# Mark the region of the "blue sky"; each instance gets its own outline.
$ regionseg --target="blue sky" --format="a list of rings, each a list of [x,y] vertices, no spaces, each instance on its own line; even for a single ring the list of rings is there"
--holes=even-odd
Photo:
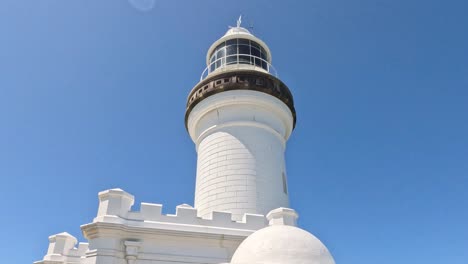
[[[287,1],[156,1],[152,9],[143,12],[146,0],[131,0],[140,8],[135,8],[126,0],[1,0],[0,5],[0,166],[2,207],[0,247],[4,263],[30,263],[43,257],[47,249],[49,235],[65,231],[83,240],[79,226],[92,221],[97,211],[97,193],[105,189],[119,187],[135,195],[138,202],[164,203],[166,213],[174,213],[176,204],[193,203],[196,151],[184,128],[185,101],[189,91],[196,84],[203,69],[207,49],[242,13],[245,26],[253,25],[253,32],[270,46],[273,56],[273,64],[294,95],[298,119],[286,153],[291,206],[299,212],[301,226],[318,236],[329,248],[338,263],[358,264],[439,263],[468,264],[468,22],[467,1],[339,0]]]

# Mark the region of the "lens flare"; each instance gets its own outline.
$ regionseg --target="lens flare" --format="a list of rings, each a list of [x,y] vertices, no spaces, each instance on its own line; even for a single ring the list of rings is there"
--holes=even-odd
[[[128,0],[131,5],[136,9],[140,11],[149,11],[154,8],[156,0]]]

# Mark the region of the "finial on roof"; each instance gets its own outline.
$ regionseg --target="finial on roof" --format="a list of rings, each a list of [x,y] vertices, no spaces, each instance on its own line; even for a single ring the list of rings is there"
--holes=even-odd
[[[242,20],[242,15],[240,15],[237,21],[237,27],[239,28],[241,24]]]

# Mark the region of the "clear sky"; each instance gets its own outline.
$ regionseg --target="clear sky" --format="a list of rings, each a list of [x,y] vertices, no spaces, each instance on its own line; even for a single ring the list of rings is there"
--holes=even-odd
[[[196,153],[184,126],[185,99],[203,71],[207,48],[243,15],[244,26],[254,26],[253,32],[270,46],[275,67],[294,95],[298,121],[286,153],[291,206],[300,213],[299,225],[321,238],[339,263],[355,264],[438,263],[467,264],[468,258],[468,2],[464,0],[365,0],[251,1],[73,0],[0,0],[0,164],[2,213],[0,218],[2,263],[28,263],[42,259],[47,249],[49,235],[66,231],[83,241],[79,225],[91,222],[97,211],[97,193],[102,190],[119,187],[135,195],[137,202],[164,203],[166,213],[174,213],[176,204],[193,203]]]

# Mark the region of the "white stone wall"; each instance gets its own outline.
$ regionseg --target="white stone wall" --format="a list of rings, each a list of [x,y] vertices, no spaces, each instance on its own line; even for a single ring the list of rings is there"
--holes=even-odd
[[[213,211],[230,211],[233,215],[234,219],[239,220],[244,213],[265,214],[274,208],[283,207],[288,207],[289,203],[286,183],[283,179],[283,174],[286,175],[284,156],[286,142],[292,130],[293,117],[288,107],[277,98],[261,92],[242,90],[234,90],[221,93],[208,97],[194,107],[189,117],[188,124],[189,132],[197,147],[198,156],[195,201],[195,205],[200,216],[205,217]]]
[[[262,128],[252,127],[247,126],[243,127],[236,126],[222,128],[206,137],[199,145],[195,206],[202,217],[207,215],[212,211],[230,211],[236,219],[240,219],[241,215],[245,213],[258,213],[263,214],[275,208],[288,206],[288,196],[283,191],[282,173],[285,169],[284,162],[284,148],[282,142],[268,131]]]
[[[49,249],[43,259],[34,264],[224,264],[230,263],[234,256],[250,259],[252,254],[258,254],[257,246],[245,249],[238,253],[241,244],[245,239],[259,230],[263,230],[267,226],[295,226],[298,215],[294,210],[286,208],[278,208],[269,212],[267,216],[249,214],[245,214],[241,221],[234,221],[231,214],[226,212],[212,212],[208,218],[197,217],[197,209],[185,204],[176,207],[176,213],[165,215],[161,213],[162,205],[158,204],[142,203],[139,211],[131,211],[134,200],[133,196],[120,189],[111,189],[99,193],[99,204],[98,213],[93,222],[81,226],[84,236],[90,243],[77,243],[77,239],[66,232],[49,237]],[[289,256],[296,246],[291,247],[286,240],[275,241],[276,235],[271,235],[255,243],[276,245],[280,244],[285,246],[277,246],[272,255],[268,252],[267,256]],[[318,241],[313,248],[303,248],[309,247],[311,243],[303,243],[302,237],[293,236],[287,238],[292,239],[301,254],[305,252],[315,257],[317,252],[329,254],[325,247]],[[334,264],[332,257],[327,254],[325,263]],[[296,263],[308,263],[309,258],[303,258]],[[256,262],[245,261],[241,263],[271,263],[275,261]],[[271,251],[270,247],[259,247]],[[289,246],[285,253],[280,251]],[[289,258],[281,263],[289,263]]]
[[[198,217],[197,209],[185,204],[177,206],[175,214],[162,214],[162,204],[141,203],[139,211],[132,211],[131,208],[134,202],[134,196],[120,189],[111,189],[99,193],[99,205],[98,212],[92,223],[81,226],[84,236],[89,243],[79,243],[76,248],[77,240],[66,232],[49,237],[49,250],[42,260],[35,264],[141,264],[211,263],[216,264],[229,262],[236,249],[245,238],[257,230],[267,226],[267,221],[263,215],[245,214],[240,221],[235,221],[230,213],[224,212],[213,212],[205,218]]]

